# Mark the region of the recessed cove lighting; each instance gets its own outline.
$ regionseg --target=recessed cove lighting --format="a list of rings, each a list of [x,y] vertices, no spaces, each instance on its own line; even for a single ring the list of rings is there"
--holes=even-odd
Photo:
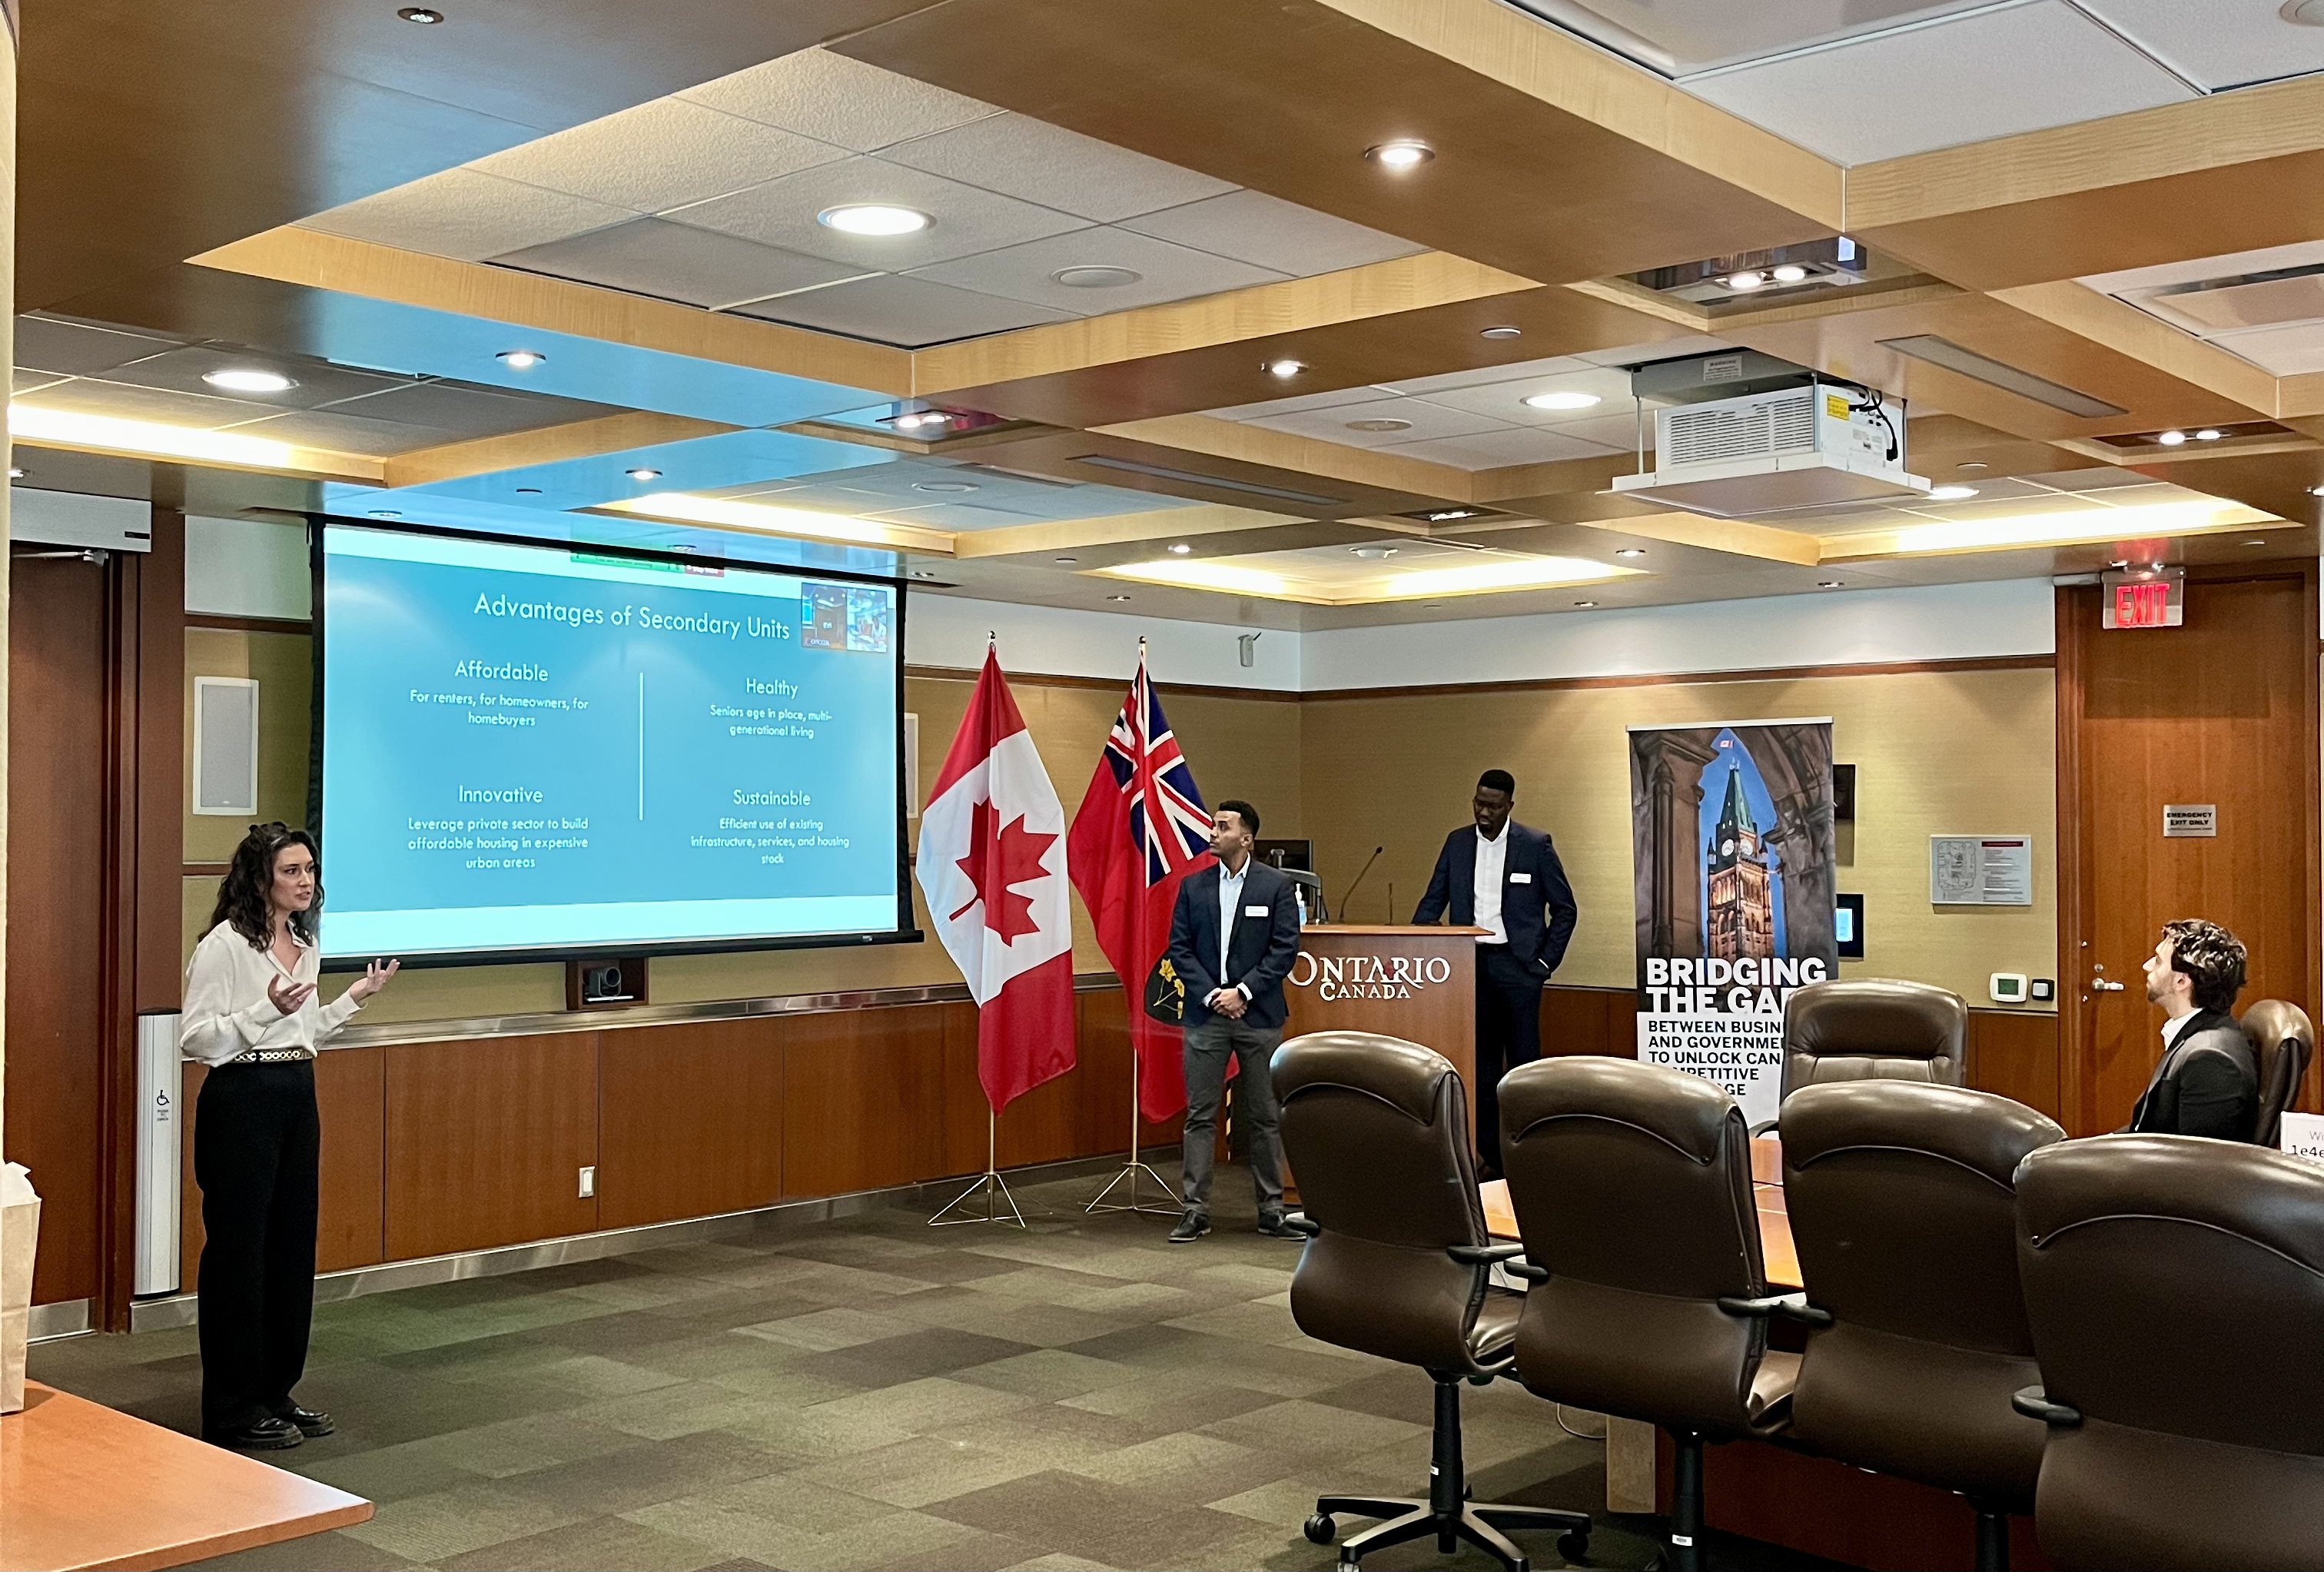
[[[521,371],[528,370],[543,362],[547,356],[536,351],[520,348],[499,353],[496,357],[513,370]]]
[[[1480,337],[1492,340],[1502,340],[1514,339],[1522,336],[1522,328],[1510,325],[1498,325],[1480,329]]]
[[[1758,270],[1744,269],[1725,276],[1721,282],[1729,290],[1740,292],[1746,292],[1762,288],[1767,282],[1767,276]]]
[[[1183,556],[1190,554],[1193,549],[1190,544],[1184,542],[1176,542],[1168,546],[1167,550],[1171,555]]]
[[[1346,422],[1347,429],[1357,431],[1375,433],[1392,432],[1411,430],[1412,422],[1402,419],[1388,418],[1379,418],[1354,421]]]
[[[428,7],[405,7],[397,11],[398,17],[409,23],[424,25],[440,24],[446,18],[442,12]]]
[[[1406,171],[1431,161],[1434,155],[1434,150],[1423,143],[1411,139],[1398,139],[1367,149],[1365,155],[1367,160],[1392,171]]]
[[[2197,430],[2193,435],[2197,441],[2214,441],[2221,439],[2223,433],[2217,429],[2207,428]]]
[[[1307,368],[1304,362],[1286,357],[1271,359],[1263,363],[1263,368],[1269,375],[1281,379],[1288,379],[1296,376]]]
[[[1794,263],[1776,265],[1771,272],[1772,280],[1780,284],[1794,284],[1804,281],[1808,276],[1808,269]]]
[[[844,205],[818,212],[817,222],[843,233],[867,237],[893,237],[922,231],[931,227],[935,220],[927,214],[916,209],[888,204],[865,203]]]
[[[632,480],[642,483],[659,478],[662,472],[656,468],[641,467],[628,469],[625,473]]]
[[[1930,500],[1941,502],[1965,500],[1978,495],[1978,488],[1965,485],[1946,485],[1934,487],[1927,494]]]
[[[2161,432],[2156,439],[2160,445],[2174,447],[2184,443],[2187,439],[2187,434],[2183,430],[2171,430]]]
[[[1594,407],[1602,402],[1600,395],[1576,391],[1564,391],[1539,393],[1524,398],[1521,402],[1533,409],[1554,411],[1572,411]]]
[[[1646,553],[1644,549],[1635,548],[1617,549],[1614,554],[1617,558],[1630,559],[1643,558]]]
[[[1130,268],[1112,265],[1077,265],[1060,269],[1051,274],[1052,281],[1065,287],[1082,289],[1106,289],[1124,287],[1141,282],[1144,274]]]
[[[277,372],[258,368],[224,368],[205,375],[202,379],[206,384],[223,391],[250,393],[270,393],[284,392],[297,385],[294,379]]]

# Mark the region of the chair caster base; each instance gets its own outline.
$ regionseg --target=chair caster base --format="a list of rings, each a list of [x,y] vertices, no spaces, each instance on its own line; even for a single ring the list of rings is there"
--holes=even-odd
[[[1335,1519],[1328,1515],[1318,1513],[1308,1518],[1302,1528],[1305,1537],[1312,1543],[1319,1545],[1330,1543],[1336,1535]]]
[[[1587,1530],[1572,1530],[1560,1536],[1556,1542],[1556,1547],[1562,1558],[1570,1565],[1586,1564],[1589,1550],[1590,1536]]]

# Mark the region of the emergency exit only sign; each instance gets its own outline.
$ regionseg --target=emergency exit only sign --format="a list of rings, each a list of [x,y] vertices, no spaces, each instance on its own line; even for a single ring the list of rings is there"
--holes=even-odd
[[[2216,804],[2164,805],[2163,811],[2163,833],[2165,838],[2196,837],[2216,837],[2218,834]]]

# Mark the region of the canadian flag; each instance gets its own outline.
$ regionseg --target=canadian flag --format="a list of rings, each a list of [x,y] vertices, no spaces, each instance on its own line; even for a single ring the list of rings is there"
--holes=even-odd
[[[916,873],[934,926],[980,1008],[979,1072],[990,1105],[996,1113],[1020,1094],[1072,1068],[1075,1061],[1070,903],[1063,810],[999,666],[996,652],[989,650],[964,717],[923,809]]]

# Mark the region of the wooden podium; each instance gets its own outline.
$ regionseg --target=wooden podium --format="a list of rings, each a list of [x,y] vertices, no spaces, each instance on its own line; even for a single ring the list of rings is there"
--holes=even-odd
[[[1486,930],[1473,927],[1315,925],[1302,929],[1301,950],[1284,989],[1288,1012],[1284,1039],[1323,1031],[1360,1031],[1396,1037],[1432,1049],[1452,1062],[1467,1086],[1471,1142],[1475,1135],[1474,1035],[1476,939]]]

